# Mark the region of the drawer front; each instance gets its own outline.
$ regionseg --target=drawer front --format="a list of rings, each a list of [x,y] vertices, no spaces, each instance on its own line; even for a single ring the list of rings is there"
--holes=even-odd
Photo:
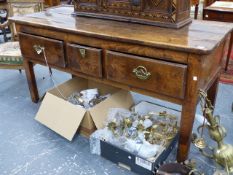
[[[32,59],[33,60],[37,60],[45,62],[45,60],[44,55],[42,51],[39,51],[41,47],[43,47],[45,52],[46,57],[49,65],[54,65],[60,67],[65,67],[66,63],[65,65],[64,51],[63,42],[58,40],[51,39],[43,37],[31,35],[29,34],[20,33],[19,36],[20,45],[22,53],[22,55],[26,58]]]
[[[206,10],[204,10],[203,15],[203,19],[206,20],[221,21],[222,17],[222,15],[212,11]]]
[[[204,18],[204,20],[220,21],[223,22],[232,22],[233,20],[233,13],[231,12],[218,11],[216,10],[217,11],[211,10],[204,10],[203,16]]]
[[[187,70],[187,66],[185,65],[173,63],[136,56],[120,53],[109,51],[107,51],[106,56],[106,73],[107,79],[132,86],[138,88],[151,91],[162,94],[174,97],[184,99],[185,89],[186,78]]]
[[[103,50],[94,48],[73,44],[67,44],[67,53],[68,63],[70,68],[75,71],[89,75],[96,77],[102,77],[102,63],[101,59],[102,51]]]

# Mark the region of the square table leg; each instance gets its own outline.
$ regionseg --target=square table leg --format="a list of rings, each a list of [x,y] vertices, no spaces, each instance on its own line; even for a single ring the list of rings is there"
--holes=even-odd
[[[24,59],[24,66],[26,75],[29,88],[31,96],[32,101],[36,103],[39,101],[39,96],[38,92],[37,85],[34,72],[34,64],[26,59]]]
[[[180,136],[178,146],[177,157],[177,161],[181,162],[185,161],[188,157],[188,156],[191,140],[193,125],[195,117],[197,104],[199,99],[199,80],[201,75],[200,74],[199,68],[201,63],[196,59],[194,57],[190,57],[189,60],[189,70],[187,80],[187,84],[185,99],[182,106],[181,120],[180,127]],[[218,88],[218,84],[220,75],[220,71],[213,79],[211,86],[206,89],[209,97],[213,105],[215,104],[216,96]]]
[[[193,124],[195,117],[196,109],[198,98],[198,84],[199,80],[200,72],[197,67],[200,67],[200,61],[195,57],[190,56],[188,64],[189,64],[189,67],[187,81],[186,92],[184,101],[182,105],[181,121],[180,126],[180,134],[178,146],[177,157],[177,161],[182,162],[186,160],[188,156],[191,139]]]
[[[190,100],[183,105],[180,130],[180,135],[178,147],[177,158],[178,161],[181,162],[185,161],[188,157],[191,140],[192,131],[193,127],[193,123],[195,118],[197,102],[198,100],[198,89],[193,88],[195,89],[189,91],[194,93],[190,96]],[[210,87],[207,92],[208,93],[208,97],[211,101],[213,105],[215,105],[217,90],[218,92],[219,77],[220,76],[218,76]],[[196,96],[195,98],[195,94],[197,94]]]

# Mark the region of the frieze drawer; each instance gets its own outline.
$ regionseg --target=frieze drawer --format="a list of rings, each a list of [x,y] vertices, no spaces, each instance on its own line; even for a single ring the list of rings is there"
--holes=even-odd
[[[68,63],[70,68],[75,71],[89,75],[96,77],[102,77],[102,61],[101,57],[102,53],[102,49],[100,49],[89,47],[79,45],[75,44],[67,44],[67,53]]]
[[[224,17],[224,15],[222,14],[217,14],[214,12],[210,10],[204,10],[203,15],[204,20],[212,20],[219,21],[223,21]]]
[[[121,53],[111,51],[107,51],[105,59],[105,64],[106,64],[105,68],[107,79],[113,81],[132,86],[138,88],[151,91],[162,94],[183,99],[185,92],[186,77],[187,71],[187,65],[180,64],[174,63],[142,57]]]
[[[207,10],[209,9],[204,9],[203,14],[203,19],[206,20],[216,21],[225,22],[231,22],[233,21],[232,17],[233,19],[232,15],[233,17],[232,13],[233,14],[232,12],[219,11]]]
[[[44,54],[44,52],[49,65],[52,65],[60,67],[65,67],[66,63],[65,65],[64,51],[63,42],[58,40],[46,38],[45,37],[37,36],[23,33],[19,33],[19,38],[21,50],[23,57],[41,61],[45,62]]]

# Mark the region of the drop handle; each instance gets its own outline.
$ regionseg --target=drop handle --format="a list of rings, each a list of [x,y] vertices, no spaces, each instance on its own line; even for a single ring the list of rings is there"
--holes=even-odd
[[[143,66],[139,66],[136,68],[132,70],[134,71],[132,71],[137,78],[141,80],[145,80],[149,79],[149,78],[151,75],[151,73],[147,71],[147,69]]]
[[[43,52],[45,48],[43,46],[37,45],[33,45],[33,47],[37,54],[39,55]]]

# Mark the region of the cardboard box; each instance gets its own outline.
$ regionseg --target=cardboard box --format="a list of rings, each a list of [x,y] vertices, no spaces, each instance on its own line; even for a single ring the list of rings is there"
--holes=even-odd
[[[101,152],[101,156],[115,163],[119,166],[128,170],[136,173],[140,175],[155,175],[155,173],[159,165],[163,163],[167,158],[176,145],[178,138],[178,133],[175,138],[172,141],[167,148],[168,149],[165,149],[157,156],[155,161],[151,161],[147,160],[144,158],[129,152],[130,151],[125,150],[110,143],[102,140],[100,142]]]
[[[103,140],[100,141],[101,156],[117,164],[122,167],[141,175],[154,175],[159,165],[163,163],[167,158],[171,152],[175,147],[179,137],[178,133],[162,152],[157,155],[155,160],[153,161],[148,160],[135,154],[130,152],[110,143]],[[146,115],[150,112],[159,112],[166,111],[170,114],[176,115],[179,122],[180,118],[180,114],[181,115],[180,111],[175,110],[158,105],[143,101],[131,108],[131,110],[138,113],[142,115]]]
[[[130,108],[133,104],[133,100],[131,95],[128,91],[124,91],[116,88],[99,83],[92,81],[80,78],[74,78],[58,86],[58,89],[56,88],[49,90],[46,94],[38,112],[35,119],[41,123],[70,141],[71,141],[78,129],[83,136],[88,136],[97,129],[103,128],[104,126],[109,108]],[[86,89],[90,89],[92,88],[97,88],[102,95],[110,93],[112,95],[106,99],[88,110],[85,109],[79,106],[74,105],[64,99],[62,96],[66,98],[70,96],[72,93],[81,91]]]

